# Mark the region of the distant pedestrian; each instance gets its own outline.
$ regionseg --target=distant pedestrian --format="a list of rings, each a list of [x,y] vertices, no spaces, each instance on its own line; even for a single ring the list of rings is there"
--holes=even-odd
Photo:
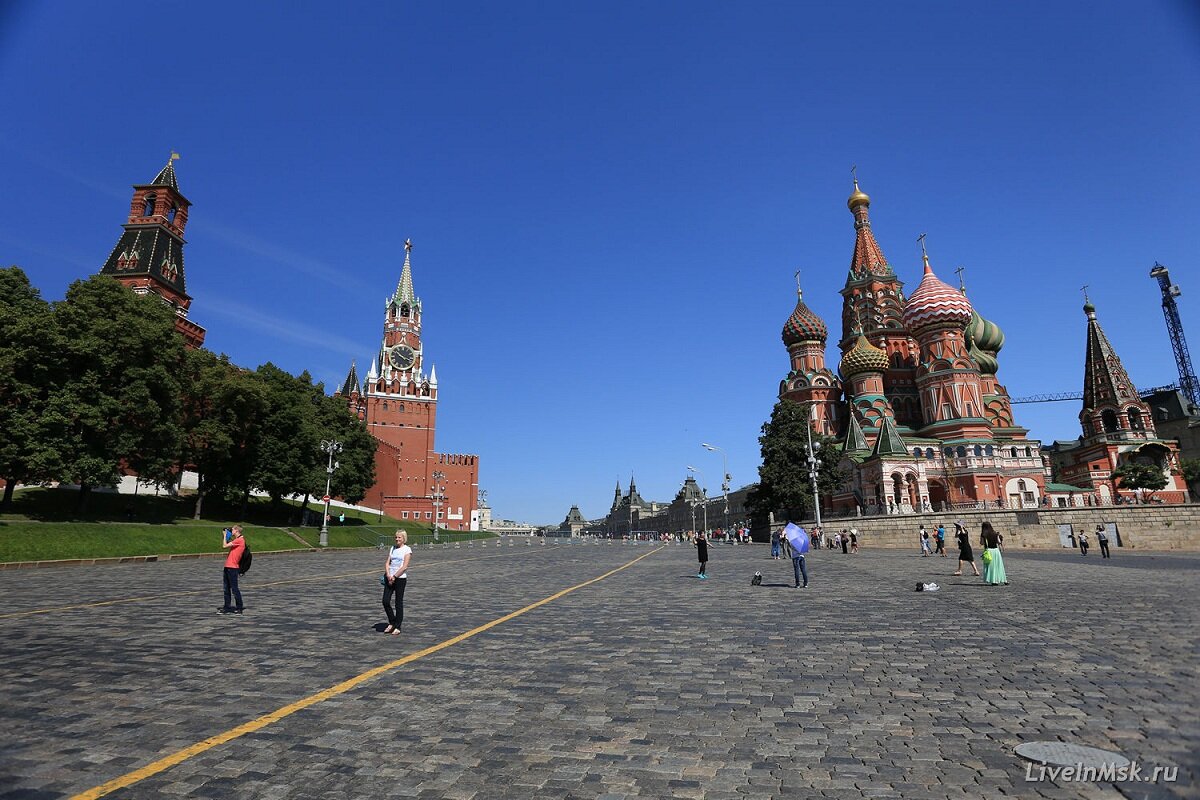
[[[988,520],[981,525],[981,543],[984,548],[984,578],[986,582],[992,585],[1008,584],[1007,577],[1001,550],[1002,538]]]
[[[1109,545],[1109,540],[1105,529],[1103,525],[1098,525],[1096,532],[1097,541],[1103,558],[1110,558]]]
[[[843,554],[847,554],[850,541],[850,535],[845,535],[841,537],[840,545]]]
[[[959,561],[958,570],[953,575],[962,575],[963,564],[970,564],[975,576],[980,576],[979,570],[974,561],[973,553],[968,534],[965,527],[956,524],[955,538],[959,548]]]
[[[919,542],[920,542],[921,556],[924,557],[929,556],[931,551],[929,535],[923,523],[920,527]]]
[[[859,551],[858,538],[856,530],[850,533],[850,552],[857,554]]]
[[[708,545],[703,532],[698,532],[696,536],[695,545],[697,549],[697,555],[699,563],[699,570],[697,577],[703,579],[707,579],[706,570],[708,559]]]
[[[806,588],[808,584],[808,579],[805,562],[805,553],[809,548],[810,540],[806,531],[793,523],[788,523],[784,533],[787,548],[793,564],[794,578],[794,588]]]
[[[226,614],[242,614],[244,609],[243,599],[238,586],[238,579],[240,572],[240,560],[246,548],[246,543],[240,526],[233,526],[228,541],[224,541],[224,531],[222,547],[228,551],[223,570],[224,596],[224,605],[219,609],[219,613]]]
[[[411,561],[412,549],[407,544],[407,533],[403,530],[397,530],[395,534],[395,543],[389,550],[389,554],[385,563],[384,586],[382,601],[389,623],[384,632],[393,635],[400,635],[403,618],[403,601],[407,580],[407,570]],[[393,597],[395,605],[394,612],[392,607]]]
[[[781,552],[780,532],[774,529],[771,533],[771,556],[773,560],[779,560]]]
[[[1089,548],[1089,543],[1087,534],[1085,531],[1081,531],[1079,535],[1079,547],[1082,556],[1086,556]]]
[[[945,546],[945,533],[944,526],[939,524],[936,530],[935,536],[936,548],[936,553],[941,555],[941,557],[947,557]]]

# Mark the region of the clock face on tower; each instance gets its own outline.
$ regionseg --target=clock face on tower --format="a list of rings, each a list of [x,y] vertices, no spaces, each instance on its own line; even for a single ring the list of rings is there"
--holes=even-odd
[[[414,365],[416,358],[416,354],[413,348],[405,344],[402,344],[392,348],[389,354],[389,360],[394,369],[401,370],[406,370],[410,368]]]

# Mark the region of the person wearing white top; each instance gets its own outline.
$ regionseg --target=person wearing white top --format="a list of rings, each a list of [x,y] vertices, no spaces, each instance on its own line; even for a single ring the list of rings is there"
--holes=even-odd
[[[407,579],[407,570],[411,562],[412,549],[407,544],[407,533],[399,529],[395,534],[395,544],[390,548],[385,567],[385,581],[382,601],[389,623],[384,632],[395,636],[400,634],[403,617],[403,600]],[[395,608],[393,612],[392,601],[395,597]]]

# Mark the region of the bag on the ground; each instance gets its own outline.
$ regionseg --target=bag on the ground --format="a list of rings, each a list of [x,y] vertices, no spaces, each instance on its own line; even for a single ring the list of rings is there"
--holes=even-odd
[[[246,544],[239,559],[238,567],[239,573],[244,575],[250,568],[252,564],[252,554],[250,548]]]
[[[762,577],[761,573],[756,571],[751,581],[752,585],[757,586],[761,585],[762,581]]]

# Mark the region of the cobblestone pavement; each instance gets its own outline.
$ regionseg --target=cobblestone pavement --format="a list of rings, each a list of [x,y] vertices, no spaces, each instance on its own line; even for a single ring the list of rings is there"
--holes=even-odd
[[[221,616],[220,562],[199,561],[0,572],[0,798],[52,798],[78,794],[367,671],[437,644],[648,554],[623,570],[226,743],[198,748],[194,755],[110,795],[131,798],[619,798],[623,797],[754,798],[1199,797],[1200,556],[1117,552],[1111,561],[1071,554],[1010,552],[1005,557],[1012,585],[994,588],[950,575],[956,562],[891,551],[811,554],[809,589],[792,589],[790,562],[769,560],[766,546],[713,546],[709,580],[697,580],[692,547],[639,544],[533,544],[417,550],[409,580],[403,637],[382,636],[379,577],[383,553],[354,551],[258,557],[244,581],[245,616]],[[1034,740],[1060,740],[1116,750],[1146,766],[1179,767],[1176,784],[1031,782],[1013,747]],[[917,580],[937,580],[942,591],[915,593]],[[71,610],[62,606],[141,598]],[[765,573],[762,587],[749,585],[755,569]]]

